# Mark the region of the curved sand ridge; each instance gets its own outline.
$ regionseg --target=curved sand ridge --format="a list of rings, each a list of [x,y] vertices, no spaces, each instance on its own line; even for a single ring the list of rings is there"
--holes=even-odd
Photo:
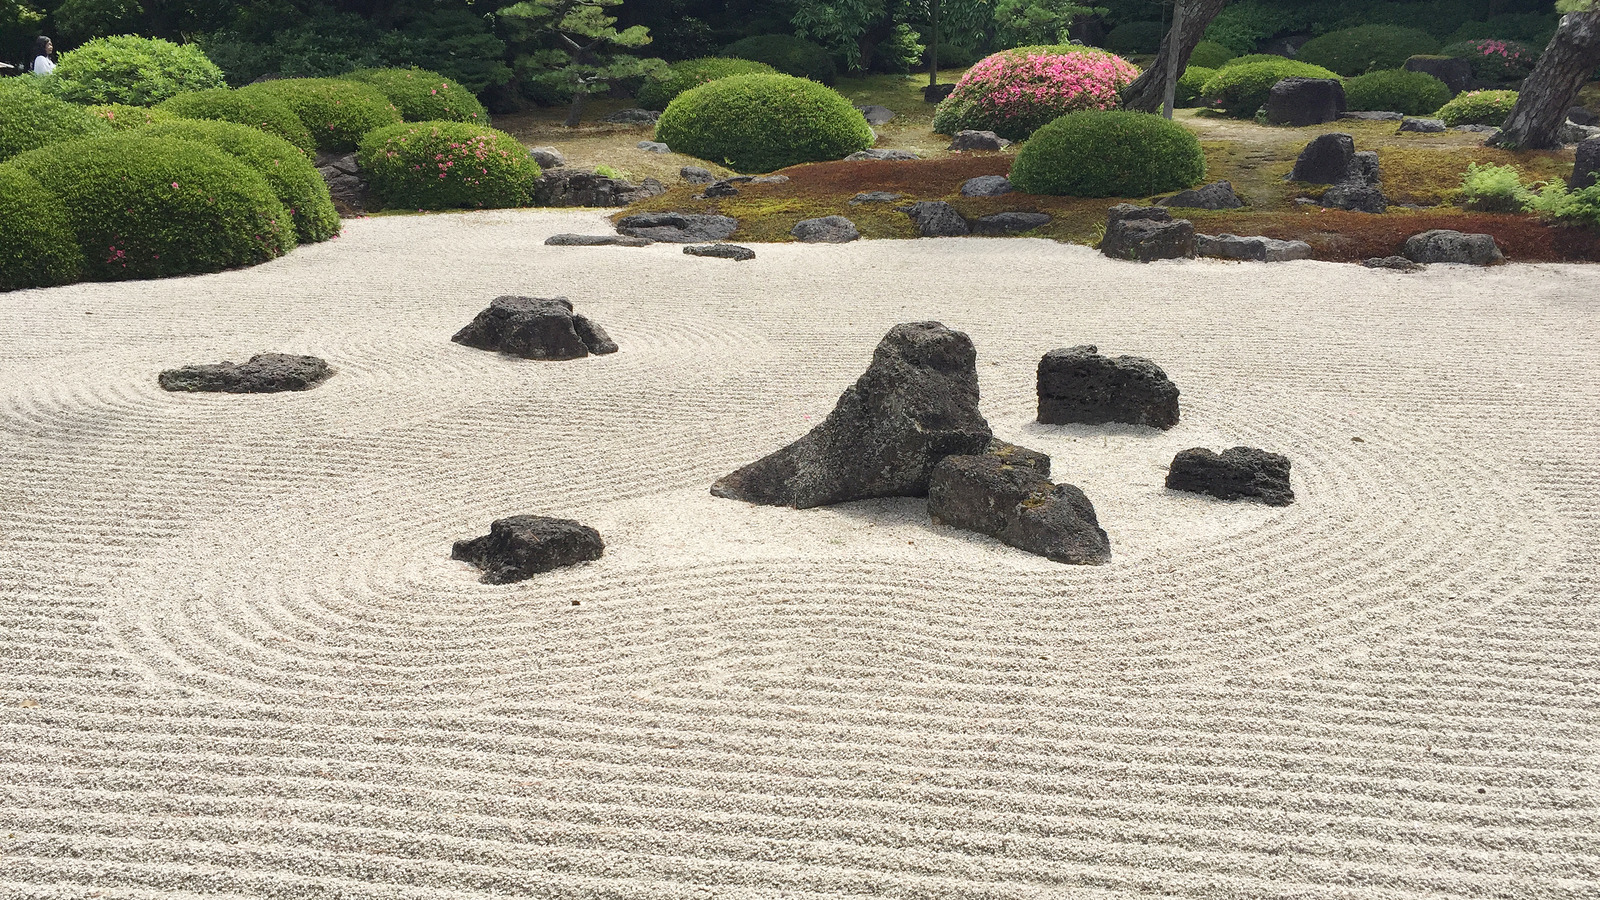
[[[564,897],[1575,897],[1592,890],[1600,867],[1600,628],[1594,269],[1549,266],[1400,275],[1318,263],[1124,265],[1043,241],[974,239],[762,247],[751,264],[683,257],[679,248],[543,248],[547,234],[604,228],[593,214],[500,212],[350,221],[345,237],[255,269],[198,278],[14,293],[0,300],[0,437],[0,772],[0,896],[465,898],[501,895]],[[1058,477],[1086,489],[1114,543],[1109,567],[1066,568],[928,521],[921,501],[892,499],[796,513],[710,498],[708,483],[819,422],[894,322],[937,318],[975,338],[986,413],[1000,436],[1053,454]],[[1183,388],[1183,422],[1171,432],[1033,424],[1033,369],[1044,350],[1081,343],[1155,358]],[[511,360],[449,344],[448,336],[499,293],[566,294],[623,346],[617,355],[551,365]],[[519,511],[571,516],[600,528],[609,550],[599,563],[497,588],[448,558],[449,543]],[[1174,451],[1242,443],[1289,454],[1299,502],[1281,510],[1168,493],[1160,485]],[[265,350],[320,354],[339,372],[314,392],[256,397],[166,395],[153,382],[158,369]]]

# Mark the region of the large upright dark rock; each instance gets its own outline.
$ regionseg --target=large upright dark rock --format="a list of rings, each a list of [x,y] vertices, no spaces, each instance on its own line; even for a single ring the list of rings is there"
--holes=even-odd
[[[1345,133],[1329,133],[1315,138],[1304,148],[1287,180],[1319,184],[1333,184],[1346,180],[1350,175],[1356,151],[1353,136]]]
[[[738,221],[728,216],[708,214],[670,212],[630,214],[617,221],[617,229],[622,234],[664,242],[679,243],[701,243],[722,241],[731,236],[738,228]]]
[[[537,574],[602,558],[605,544],[597,530],[573,520],[529,515],[520,515],[493,521],[489,535],[454,542],[451,558],[468,562],[485,571],[479,581],[490,584],[505,584],[524,580]]]
[[[1412,56],[1404,64],[1404,69],[1431,75],[1445,84],[1453,96],[1469,88],[1473,82],[1472,62],[1463,58],[1440,56]]]
[[[1594,184],[1600,177],[1600,137],[1587,139],[1577,145],[1575,163],[1573,173],[1569,180],[1569,189],[1578,190]]]
[[[1178,452],[1170,467],[1165,486],[1170,489],[1209,494],[1225,500],[1252,499],[1274,506],[1286,506],[1293,502],[1294,497],[1290,482],[1290,461],[1284,456],[1255,448],[1235,447],[1218,454],[1203,447]]]
[[[1109,538],[1098,524],[1093,505],[1078,487],[1053,483],[1035,467],[1013,464],[1008,456],[992,453],[944,457],[935,467],[930,479],[928,509],[933,522],[986,534],[1019,549],[1067,564],[1101,564],[1111,557]]]
[[[1148,262],[1159,259],[1192,258],[1197,254],[1197,237],[1190,220],[1172,218],[1170,212],[1164,207],[1139,207],[1129,204],[1120,204],[1109,209],[1106,229],[1100,245],[1101,253],[1110,258]]]
[[[877,497],[926,495],[931,469],[945,456],[982,453],[990,444],[991,430],[978,408],[979,394],[975,350],[969,337],[933,321],[896,325],[877,346],[872,364],[851,388],[847,388],[826,420],[797,441],[718,480],[711,490],[716,496],[764,504],[807,508]]]
[[[1306,126],[1335,121],[1345,111],[1347,103],[1342,83],[1336,79],[1289,77],[1279,81],[1271,87],[1265,107],[1267,123],[1273,125]]]
[[[500,352],[530,359],[564,360],[617,352],[618,348],[600,327],[581,315],[573,312],[572,304],[565,298],[533,298],[507,295],[495,298],[488,307],[452,337],[452,341],[475,348]]]
[[[1123,356],[1112,358],[1099,355],[1095,346],[1086,345],[1072,348],[1052,350],[1043,356],[1037,369],[1038,422],[1045,424],[1090,424],[1123,423],[1169,429],[1179,422],[1178,388],[1153,361],[1139,357]]]
[[[266,393],[309,390],[325,380],[333,373],[327,362],[317,357],[276,353],[263,353],[254,356],[241,365],[225,361],[219,364],[192,365],[161,372],[158,377],[158,385],[165,390],[178,392]]]

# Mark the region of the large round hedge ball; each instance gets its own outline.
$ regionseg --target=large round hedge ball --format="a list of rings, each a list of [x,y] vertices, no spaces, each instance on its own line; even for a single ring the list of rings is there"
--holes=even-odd
[[[0,230],[0,292],[66,283],[80,279],[84,264],[84,257],[60,201],[37,182],[14,165],[0,165],[0,222],[6,223]]]
[[[224,121],[253,127],[286,140],[308,156],[314,155],[316,146],[309,130],[281,99],[266,92],[252,92],[222,88],[181,94],[162,103],[158,108],[183,118]]]
[[[96,117],[84,108],[41,93],[32,83],[29,77],[0,78],[0,162],[19,153],[49,144],[79,137],[108,133],[112,128],[104,119]]]
[[[1299,49],[1296,59],[1309,64],[1324,67],[1346,77],[1372,71],[1400,68],[1408,58],[1414,55],[1434,53],[1440,45],[1432,35],[1419,29],[1399,27],[1389,24],[1369,24],[1327,33],[1310,40]]]
[[[355,149],[366,134],[374,129],[400,123],[402,118],[397,108],[383,93],[373,86],[354,81],[331,78],[306,78],[302,79],[283,79],[252,84],[237,90],[238,94],[252,97],[262,95],[278,98],[293,112],[310,132],[317,149],[333,152],[347,152]]]
[[[723,164],[740,173],[767,172],[805,162],[835,160],[871,146],[875,137],[861,114],[840,94],[815,82],[786,75],[752,74],[719,79],[683,92],[672,101],[658,119],[655,138],[676,151]]]
[[[1448,126],[1469,125],[1482,125],[1501,126],[1514,110],[1519,92],[1506,90],[1481,90],[1461,93],[1439,108],[1434,115]]]
[[[1338,74],[1321,67],[1279,57],[1240,64],[1235,59],[1221,69],[1203,86],[1202,97],[1208,106],[1219,109],[1229,116],[1251,118],[1266,103],[1272,87],[1279,81],[1291,77],[1323,79],[1338,79]]]
[[[486,208],[528,206],[541,169],[516,138],[485,125],[442,121],[400,124],[370,132],[362,142],[357,159],[378,199],[386,206],[415,209]]]
[[[139,133],[158,139],[192,141],[214,146],[261,174],[291,217],[300,243],[320,242],[340,233],[340,221],[325,181],[317,170],[298,148],[279,137],[245,125],[214,120],[179,120],[165,124],[158,124],[142,129]]]
[[[175,44],[164,39],[119,35],[91,40],[62,55],[54,71],[44,82],[46,89],[65,100],[88,104],[109,104],[152,105],[184,92],[225,86],[223,72],[194,44]]]
[[[19,155],[11,162],[59,199],[85,257],[85,276],[98,281],[203,273],[259,263],[280,256],[295,245],[294,229],[285,210],[262,175],[220,150],[194,142],[154,139],[134,132],[54,144]]]
[[[1348,109],[1355,111],[1390,111],[1412,116],[1430,115],[1451,98],[1450,89],[1441,81],[1432,75],[1400,69],[1392,69],[1373,72],[1347,79],[1344,86]]]
[[[696,86],[721,78],[745,74],[776,74],[777,70],[765,63],[742,59],[707,57],[675,63],[662,76],[646,78],[636,95],[636,102],[644,109],[662,110],[682,92]]]
[[[1085,111],[1068,114],[1038,129],[1018,153],[1009,177],[1018,189],[1027,193],[1083,197],[1141,197],[1193,187],[1205,178],[1205,158],[1198,139],[1185,128],[1158,115],[1123,111]]]
[[[383,93],[398,110],[406,122],[453,121],[488,125],[489,119],[486,109],[471,92],[436,72],[423,69],[384,68],[356,70],[340,77],[371,85]]]

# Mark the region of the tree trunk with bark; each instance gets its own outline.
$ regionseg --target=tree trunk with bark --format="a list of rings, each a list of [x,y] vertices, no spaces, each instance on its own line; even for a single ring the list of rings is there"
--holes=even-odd
[[[1566,120],[1568,110],[1584,85],[1600,63],[1600,11],[1570,13],[1564,17],[1533,72],[1523,83],[1513,110],[1503,126],[1500,134],[1490,141],[1493,145],[1510,149],[1548,149],[1560,146],[1560,132]]]
[[[1163,40],[1157,55],[1156,62],[1124,91],[1123,103],[1124,109],[1156,113],[1161,111],[1170,70],[1174,76],[1182,74],[1196,45],[1201,41],[1208,26],[1224,6],[1226,0],[1184,0],[1184,10],[1180,33],[1174,33],[1177,29],[1170,30]],[[1172,52],[1172,43],[1175,39],[1178,43],[1176,57]],[[1177,69],[1172,68],[1175,59]]]

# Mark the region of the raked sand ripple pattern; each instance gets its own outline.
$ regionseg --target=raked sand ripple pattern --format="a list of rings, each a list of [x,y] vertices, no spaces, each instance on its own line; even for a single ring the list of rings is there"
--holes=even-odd
[[[1551,265],[1402,275],[1327,264],[1113,264],[1082,248],[1025,240],[962,239],[760,248],[752,264],[692,258],[675,248],[543,248],[547,234],[604,228],[598,215],[503,212],[351,221],[343,238],[251,270],[190,279],[30,291],[0,299],[0,897],[70,898],[1088,898],[1600,898],[1600,269]],[[1053,454],[1058,476],[1086,489],[1114,543],[1109,567],[1065,568],[929,522],[919,500],[795,512],[710,498],[713,478],[796,437],[824,416],[892,324],[928,318],[968,332],[978,345],[984,409],[1000,436]],[[1046,349],[1083,343],[1156,358],[1183,388],[1183,424],[1170,432],[1032,424],[1034,365]],[[518,362],[450,344],[449,335],[499,293],[564,294],[608,329],[623,352],[571,363]],[[481,586],[448,546],[515,512],[572,516],[600,528],[610,547],[600,562],[511,586]],[[1299,503],[1282,510],[1166,493],[1160,481],[1177,449],[1257,445],[1290,455]],[[320,354],[339,371],[317,391],[260,397],[163,394],[157,370],[270,350]]]

